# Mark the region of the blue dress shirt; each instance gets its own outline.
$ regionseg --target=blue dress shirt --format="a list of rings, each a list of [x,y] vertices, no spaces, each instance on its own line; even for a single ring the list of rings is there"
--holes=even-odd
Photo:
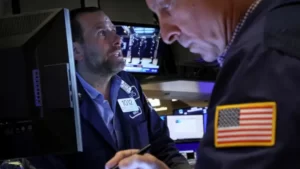
[[[118,119],[114,116],[116,108],[116,105],[118,96],[118,92],[120,89],[121,79],[120,77],[116,75],[111,79],[110,94],[111,103],[110,105],[109,101],[105,100],[103,94],[102,94],[93,87],[82,78],[79,73],[77,73],[77,77],[79,80],[81,84],[87,93],[93,101],[98,110],[98,112],[102,118],[108,129],[109,130],[112,137],[116,144],[121,141],[122,137],[121,131],[119,125]]]

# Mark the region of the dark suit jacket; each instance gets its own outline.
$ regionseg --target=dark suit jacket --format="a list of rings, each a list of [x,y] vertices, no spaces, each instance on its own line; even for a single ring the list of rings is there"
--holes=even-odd
[[[295,155],[300,153],[299,143],[300,141],[300,115],[299,111],[300,107],[300,72],[300,21],[299,17],[300,5],[300,0],[262,0],[259,5],[252,14],[250,14],[236,40],[228,51],[224,64],[220,72],[211,97],[208,114],[207,129],[204,138],[201,143],[199,150],[197,169],[273,169],[277,168],[300,169],[299,157]],[[243,114],[241,109],[248,109],[249,114],[245,125],[240,122],[240,117],[236,118],[235,113],[225,117],[226,112],[235,112],[238,107],[239,114]],[[268,114],[267,107],[272,107],[272,114]],[[224,118],[228,122],[224,127]],[[221,106],[225,106],[220,112]],[[255,111],[259,113],[257,118]],[[272,123],[268,122],[272,119]],[[234,124],[238,121],[238,125]]]
[[[141,108],[139,112],[123,113],[118,103],[115,104],[115,114],[118,118],[120,123],[119,127],[122,129],[123,137],[124,138],[117,148],[116,144],[114,144],[110,134],[104,122],[98,113],[94,104],[82,87],[80,83],[78,83],[79,88],[78,92],[82,95],[80,99],[81,123],[84,152],[61,156],[49,156],[31,160],[32,164],[37,168],[66,169],[80,169],[95,168],[100,169],[104,168],[106,162],[112,158],[117,151],[128,149],[139,149],[150,143],[152,144],[150,151],[150,153],[166,163],[170,168],[183,169],[188,169],[189,165],[183,156],[176,150],[174,142],[170,139],[168,129],[165,123],[161,120],[159,116],[151,107],[148,103],[137,80],[131,75],[125,72],[121,72],[118,74],[131,88],[130,94],[121,89],[118,92],[118,99],[132,97],[136,100],[137,105]]]

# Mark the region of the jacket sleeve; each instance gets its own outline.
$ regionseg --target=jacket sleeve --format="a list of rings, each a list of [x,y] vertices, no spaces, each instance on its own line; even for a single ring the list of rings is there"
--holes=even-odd
[[[166,164],[172,169],[190,169],[191,167],[188,163],[185,157],[182,156],[179,152],[175,145],[174,141],[170,138],[169,134],[169,130],[167,126],[161,119],[157,113],[152,107],[148,101],[145,95],[144,95],[140,85],[138,85],[139,87],[139,93],[141,93],[141,100],[143,104],[143,109],[146,114],[147,114],[148,124],[148,130],[150,141],[151,145],[152,143],[152,149],[151,147],[150,153],[162,161]],[[138,83],[136,79],[136,84],[140,84]]]
[[[299,111],[300,107],[300,51],[300,22],[299,18],[300,3],[296,3],[283,5],[270,11],[265,17],[264,42],[258,46],[264,48],[262,52],[250,56],[250,49],[245,55],[249,55],[247,62],[247,66],[237,72],[239,77],[244,77],[239,79],[240,86],[235,87],[240,90],[231,91],[227,96],[232,96],[231,98],[227,97],[230,101],[234,100],[234,104],[272,102],[276,103],[276,112],[274,119],[275,123],[271,124],[274,131],[272,135],[273,144],[268,146],[263,145],[257,146],[250,146],[246,145],[237,147],[232,146],[228,147],[216,147],[214,143],[217,140],[215,135],[217,127],[213,125],[217,118],[216,111],[211,110],[208,120],[207,132],[203,141],[204,141],[199,148],[200,156],[198,155],[197,168],[201,168],[214,169],[212,168],[237,169],[241,168],[246,169],[254,168],[256,169],[283,168],[296,168],[299,164],[298,158],[300,137],[299,133],[300,129],[300,115]],[[238,96],[238,100],[233,97]]]

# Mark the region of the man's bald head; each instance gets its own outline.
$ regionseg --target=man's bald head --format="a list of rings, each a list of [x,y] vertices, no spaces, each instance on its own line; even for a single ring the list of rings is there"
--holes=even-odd
[[[158,16],[160,24],[162,38],[166,43],[170,44],[177,41],[185,48],[189,48],[192,53],[201,54],[204,60],[210,62],[216,60],[219,55],[223,52],[231,37],[234,30],[240,19],[244,15],[248,8],[255,0],[181,0],[146,0],[148,7]]]

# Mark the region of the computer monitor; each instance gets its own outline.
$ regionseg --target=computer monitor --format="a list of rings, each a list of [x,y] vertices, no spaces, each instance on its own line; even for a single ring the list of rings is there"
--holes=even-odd
[[[185,116],[179,115],[168,115],[166,120],[168,128],[169,128],[170,136],[175,142],[191,142],[198,141],[203,138],[204,132],[204,120],[203,115],[189,115]]]
[[[0,118],[0,160],[56,153],[66,153],[82,151],[82,146],[79,109],[77,93],[76,77],[73,53],[72,39],[69,15],[68,9],[54,9],[44,11],[8,16],[0,18],[0,54],[1,58],[0,73],[1,78],[0,89],[0,105],[1,109]]]
[[[185,107],[187,108],[174,109],[173,111],[173,115],[203,115],[204,121],[204,131],[206,131],[207,123],[207,115],[208,107]]]
[[[122,42],[122,51],[126,64],[124,70],[128,72],[138,73],[153,74],[158,74],[160,66],[159,65],[159,58],[164,56],[167,49],[167,45],[163,43],[160,37],[159,31],[160,31],[159,27],[154,25],[135,24],[131,23],[114,22],[117,30],[117,34],[121,36]]]
[[[207,112],[207,107],[185,107],[187,108],[174,109],[173,111],[173,115],[193,115],[202,114],[206,114]]]

